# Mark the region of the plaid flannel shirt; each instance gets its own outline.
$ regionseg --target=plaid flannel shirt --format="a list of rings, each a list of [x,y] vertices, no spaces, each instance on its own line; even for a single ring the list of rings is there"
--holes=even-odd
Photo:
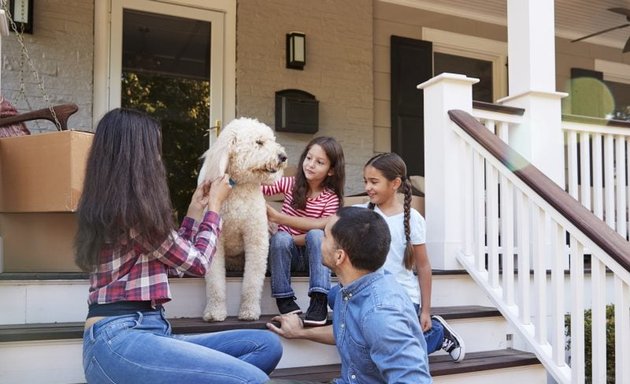
[[[173,231],[164,242],[157,247],[146,242],[141,234],[133,233],[130,239],[121,243],[112,244],[103,248],[100,255],[100,261],[97,271],[90,275],[90,286],[88,304],[96,303],[101,304],[123,301],[150,301],[155,305],[171,300],[171,294],[168,282],[168,275],[181,276],[185,275],[204,276],[214,254],[221,227],[221,217],[216,213],[208,210],[201,224],[188,216],[184,218],[178,231]]]

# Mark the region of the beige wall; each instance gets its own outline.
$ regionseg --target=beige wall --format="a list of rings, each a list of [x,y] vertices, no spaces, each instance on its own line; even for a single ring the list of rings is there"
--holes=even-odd
[[[274,128],[275,91],[294,88],[310,92],[319,100],[319,130],[315,135],[277,132],[277,138],[287,149],[290,163],[296,164],[306,143],[314,137],[326,135],[335,137],[343,147],[346,158],[346,194],[362,192],[362,165],[373,154],[373,139],[372,0],[324,1],[302,0],[239,0],[237,10],[237,63],[236,67],[237,89],[237,116],[255,117]],[[303,71],[285,68],[285,34],[291,31],[300,31],[306,33],[306,65]]]
[[[47,0],[34,2],[34,35],[23,34],[25,45],[36,71],[43,82],[45,91],[52,105],[67,103],[76,103],[80,109],[69,119],[69,127],[73,129],[92,130],[93,49],[94,45],[93,35],[94,2],[84,0]],[[48,107],[31,69],[27,63],[21,64],[21,47],[14,32],[9,35],[2,37],[2,95],[12,102],[18,111],[25,112]],[[27,123],[33,133],[55,129],[51,123],[41,120]],[[20,95],[20,84],[24,84],[26,99]]]

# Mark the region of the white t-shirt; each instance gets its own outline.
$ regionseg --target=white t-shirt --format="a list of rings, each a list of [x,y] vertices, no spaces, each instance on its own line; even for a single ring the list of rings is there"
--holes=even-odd
[[[386,216],[376,205],[373,210],[380,214],[386,221],[390,230],[391,238],[390,248],[383,269],[388,272],[394,275],[399,284],[405,289],[412,302],[416,304],[420,304],[420,290],[417,277],[412,270],[406,269],[403,262],[406,243],[404,224],[404,212],[390,216]],[[410,208],[410,239],[412,246],[426,243],[426,225],[424,219],[416,209]],[[355,205],[362,207],[367,207],[368,203]]]

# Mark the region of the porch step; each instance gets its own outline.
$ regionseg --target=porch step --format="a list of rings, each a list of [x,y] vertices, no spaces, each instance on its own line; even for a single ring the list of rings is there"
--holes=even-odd
[[[472,372],[505,370],[506,375],[511,376],[513,372],[507,369],[517,367],[532,366],[532,372],[538,371],[538,377],[542,374],[541,379],[545,379],[545,371],[534,354],[512,349],[497,350],[480,352],[467,354],[465,359],[459,363],[455,363],[447,356],[429,356],[430,371],[435,383],[442,383],[446,380],[445,376],[467,374]],[[340,375],[340,364],[278,369],[271,374],[271,378],[289,380],[306,380],[318,382],[328,382]],[[528,375],[526,383],[541,382]],[[466,384],[471,382],[471,378],[467,375],[465,380]],[[520,383],[510,379],[511,384]],[[509,382],[506,378],[503,382]]]
[[[19,324],[65,322],[78,322],[84,320],[87,312],[86,302],[89,285],[86,273],[0,273],[0,318],[0,324]],[[470,305],[493,306],[469,275],[460,271],[434,271],[432,294],[432,302],[434,306],[451,306]],[[174,300],[165,305],[169,317],[176,318],[184,317],[189,318],[200,317],[205,307],[205,281],[201,278],[174,278],[169,280]],[[242,277],[235,275],[227,277],[227,303],[228,315],[235,316],[238,312]],[[304,311],[308,306],[308,276],[296,276],[292,280],[298,303]],[[275,300],[271,297],[270,280],[266,278],[261,298],[262,313],[273,313],[277,311]],[[60,307],[61,301],[63,297],[63,308]]]
[[[0,343],[11,342],[74,339],[83,337],[83,322],[58,322],[54,323],[0,325]],[[266,329],[266,324],[276,315],[264,315],[257,321],[242,321],[232,316],[222,322],[206,322],[199,317],[193,318],[179,318],[169,319],[174,334],[186,334],[216,332],[234,329]],[[490,307],[474,306],[460,306],[458,307],[433,307],[433,314],[442,316],[445,320],[472,319],[501,316],[498,310]]]
[[[40,384],[57,383],[74,383],[83,381],[81,362],[83,322],[55,322],[53,323],[0,325],[0,359],[3,363],[0,372],[0,382],[12,382],[21,380]],[[507,323],[495,308],[480,306],[456,306],[454,307],[434,307],[434,313],[443,316],[449,323],[465,340],[468,353],[506,348]],[[284,354],[277,368],[289,368],[338,364],[339,358],[335,347],[311,342],[306,340],[290,340],[282,339]],[[265,325],[275,315],[263,315],[259,321],[241,321],[234,317],[230,317],[224,322],[206,323],[199,317],[170,319],[174,332],[184,334],[188,333],[213,332],[231,329],[266,329]],[[443,355],[448,358],[442,350],[431,355]]]

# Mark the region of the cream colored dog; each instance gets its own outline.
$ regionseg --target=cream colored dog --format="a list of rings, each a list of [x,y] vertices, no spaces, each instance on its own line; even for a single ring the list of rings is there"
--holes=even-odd
[[[207,321],[223,321],[227,317],[226,300],[226,268],[243,268],[243,276],[240,306],[238,318],[244,320],[257,320],[261,315],[260,303],[267,265],[269,241],[265,199],[261,191],[261,184],[272,184],[280,178],[286,165],[286,156],[284,148],[277,143],[271,128],[255,119],[241,118],[232,121],[222,130],[217,140],[204,155],[204,160],[198,181],[213,180],[227,172],[235,183],[231,192],[224,202],[220,212],[223,222],[219,243],[209,270],[206,275],[206,286],[207,304],[202,317]]]

